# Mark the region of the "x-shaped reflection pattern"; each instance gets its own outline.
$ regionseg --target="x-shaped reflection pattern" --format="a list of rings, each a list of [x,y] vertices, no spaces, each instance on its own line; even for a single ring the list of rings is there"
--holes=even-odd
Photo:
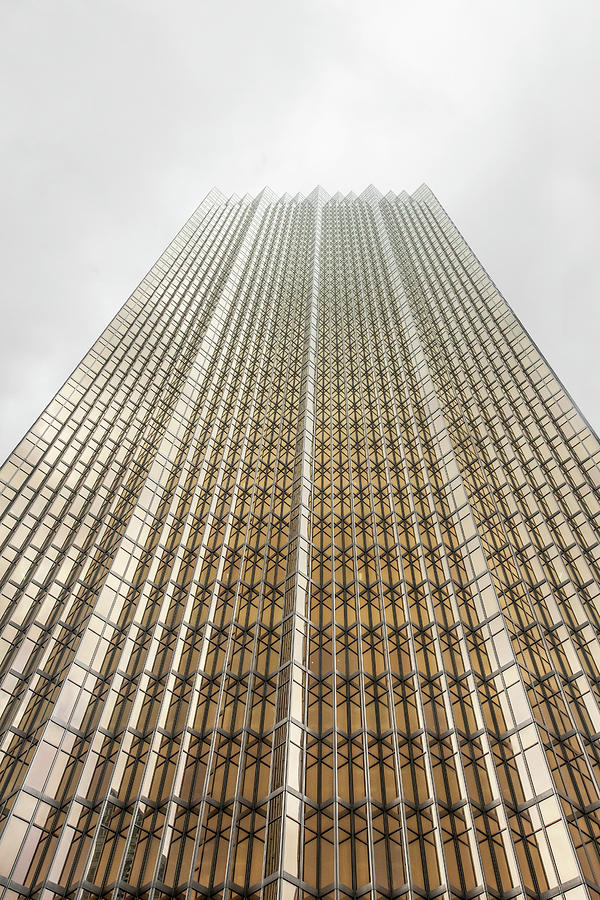
[[[341,898],[600,899],[600,574],[599,442],[429,189],[412,194],[335,195],[231,197],[211,191],[3,466],[1,478],[0,785],[0,894],[3,898],[147,900]]]

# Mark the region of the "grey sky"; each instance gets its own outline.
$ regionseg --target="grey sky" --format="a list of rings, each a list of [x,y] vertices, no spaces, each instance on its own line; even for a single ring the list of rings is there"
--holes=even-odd
[[[413,190],[424,180],[433,189],[596,429],[600,427],[596,353],[600,338],[600,269],[597,250],[600,221],[600,4],[595,0],[502,0],[439,0],[435,2],[316,0],[235,2],[2,0],[0,7],[1,182],[3,190],[0,361],[0,458],[10,451],[190,213],[213,185],[228,193],[255,193],[268,183],[275,191],[308,192],[319,182],[328,190],[360,191],[371,182],[383,190]]]

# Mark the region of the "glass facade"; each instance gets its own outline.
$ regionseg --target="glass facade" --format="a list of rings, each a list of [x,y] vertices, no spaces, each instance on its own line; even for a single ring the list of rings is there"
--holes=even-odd
[[[600,900],[600,447],[586,423],[430,190],[424,185],[416,193],[346,195],[226,197],[212,191],[147,275],[4,465],[1,477],[0,897],[150,900],[205,898],[463,898]]]

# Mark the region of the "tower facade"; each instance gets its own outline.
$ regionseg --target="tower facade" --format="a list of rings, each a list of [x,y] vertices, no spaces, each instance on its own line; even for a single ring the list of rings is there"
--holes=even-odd
[[[229,198],[212,191],[162,255],[1,469],[0,894],[3,898],[150,900],[247,897],[274,900],[321,898],[600,898],[600,574],[599,442],[427,186],[412,194],[312,195]]]

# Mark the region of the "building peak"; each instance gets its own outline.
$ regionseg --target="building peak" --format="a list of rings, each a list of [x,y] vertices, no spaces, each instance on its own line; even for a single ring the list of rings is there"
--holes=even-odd
[[[405,201],[423,199],[437,199],[427,184],[423,181],[417,189],[410,194],[404,190],[397,193],[390,189],[384,194],[372,182],[358,195],[352,190],[347,193],[337,190],[332,195],[319,183],[306,195],[299,191],[294,195],[287,191],[280,194],[266,184],[257,195],[251,195],[247,193],[240,197],[235,193],[228,197],[218,188],[213,187],[203,200],[203,204],[211,202],[217,204],[225,203],[245,205],[249,203],[260,204],[291,203],[301,203],[306,202],[323,206],[329,203],[355,202],[357,200],[368,203],[378,203],[384,199],[389,202],[400,200]]]

